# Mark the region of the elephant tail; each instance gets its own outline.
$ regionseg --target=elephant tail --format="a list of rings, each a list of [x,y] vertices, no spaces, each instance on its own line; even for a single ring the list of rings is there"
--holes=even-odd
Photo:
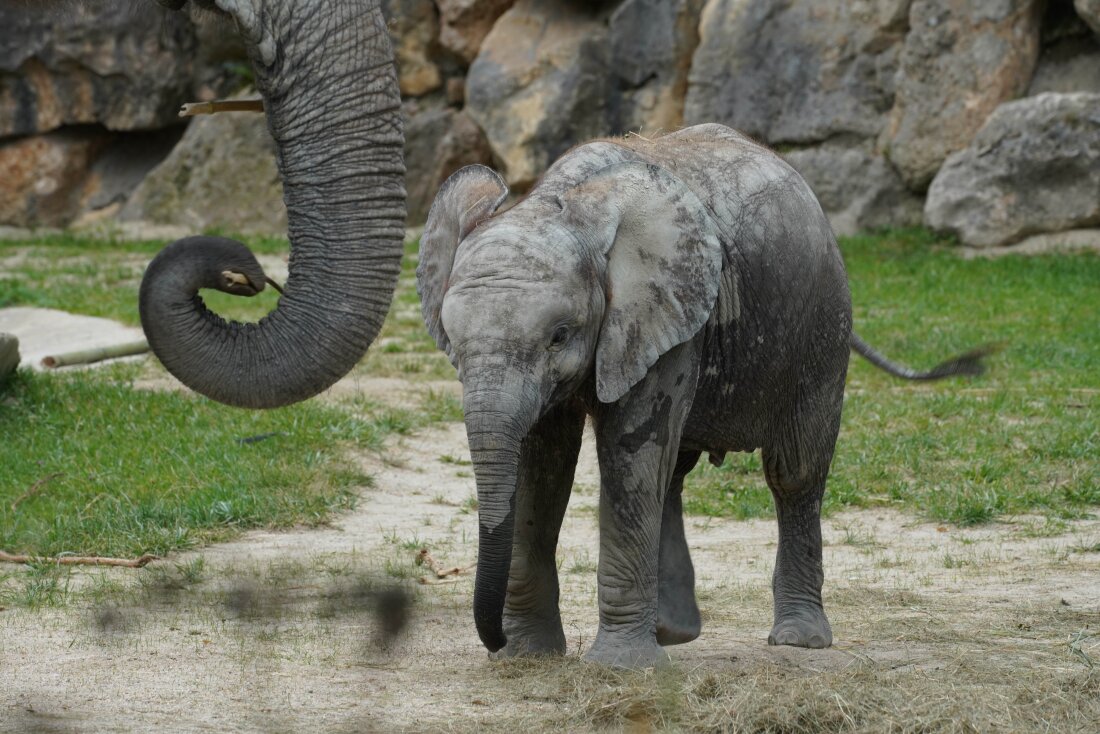
[[[924,372],[893,362],[868,344],[853,331],[850,337],[850,347],[872,364],[890,374],[903,379],[915,381],[931,381],[953,376],[978,376],[984,373],[986,369],[983,358],[997,351],[999,347],[995,345],[986,345],[953,357]]]

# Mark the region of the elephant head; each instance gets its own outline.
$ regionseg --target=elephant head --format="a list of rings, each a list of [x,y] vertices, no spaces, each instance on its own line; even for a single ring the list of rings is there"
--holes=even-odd
[[[197,293],[202,287],[251,296],[263,289],[266,280],[257,261],[242,244],[221,238],[193,237],[173,243],[154,259],[145,273],[140,292],[141,321],[151,347],[166,368],[190,388],[226,404],[256,408],[276,407],[305,399],[327,388],[356,365],[376,335],[388,310],[399,270],[405,219],[403,128],[391,45],[378,0],[196,0],[197,4],[230,15],[245,40],[274,141],[288,215],[288,234],[291,245],[290,275],[277,308],[257,324],[228,323],[205,308]],[[178,10],[187,0],[160,0],[161,4]]]
[[[481,165],[464,168],[447,180],[433,204],[421,242],[418,287],[427,328],[458,369],[464,390],[464,412],[479,497],[479,553],[474,604],[475,619],[482,642],[493,652],[505,644],[502,616],[512,551],[518,461],[525,436],[550,408],[570,396],[580,396],[594,405],[620,400],[669,349],[694,337],[707,322],[717,296],[723,257],[715,221],[698,196],[666,170],[639,162],[620,161],[577,175],[567,175],[568,161],[551,170],[525,200],[506,212],[493,214],[508,193],[499,175]]]

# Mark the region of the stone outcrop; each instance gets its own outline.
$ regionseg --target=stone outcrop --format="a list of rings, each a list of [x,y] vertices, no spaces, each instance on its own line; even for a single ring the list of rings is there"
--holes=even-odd
[[[501,16],[483,43],[481,51],[469,69],[466,91],[467,111],[483,130],[509,184],[522,189],[530,186],[552,161],[578,142],[606,133],[606,101],[611,87],[607,72],[608,27],[606,9],[584,6],[564,0],[520,0]]]
[[[932,182],[925,207],[925,222],[938,231],[955,234],[965,244],[982,247],[1010,244],[1030,234],[1091,227],[1100,224],[1100,95],[1083,93],[1067,94],[1048,93],[1000,105],[967,148],[950,156]]]
[[[263,115],[246,113],[229,113],[195,118],[169,156],[147,176],[128,201],[121,214],[122,220],[142,220],[157,224],[183,225],[196,232],[213,227],[241,233],[282,234],[286,231],[286,212],[282,200],[282,189],[273,153],[274,147]]]
[[[1040,24],[1044,3],[1039,0],[999,0],[995,2],[974,2],[970,0],[912,0],[909,19],[910,29],[905,39],[898,76],[895,102],[884,138],[888,155],[910,187],[923,191],[949,153],[965,147],[993,110],[1002,103],[1022,95],[1028,87],[1039,52]]]
[[[920,225],[922,217],[922,199],[907,189],[896,170],[882,156],[874,154],[869,148],[849,147],[827,144],[820,146],[792,151],[783,155],[784,159],[803,176],[814,192],[837,235],[851,235],[858,232],[886,227],[911,226]]]
[[[57,131],[42,135],[18,139],[0,146],[0,190],[0,222],[23,227],[67,225],[83,208],[86,200],[88,171],[100,150],[106,146],[110,136],[102,130],[85,129],[72,131]]]
[[[908,0],[880,0],[858,3],[818,3],[789,0],[709,0],[702,15],[700,42],[692,63],[685,112],[686,123],[721,122],[771,144],[793,143],[806,144],[838,137],[873,138],[880,133],[894,100],[894,82],[898,51],[906,33]]]
[[[436,194],[446,178],[463,166],[477,163],[492,165],[492,155],[484,135],[466,113],[447,107],[422,108],[415,104],[406,104],[406,181],[408,216],[410,223],[421,223],[425,221]]]
[[[433,59],[433,48],[438,39],[439,25],[436,8],[432,0],[382,0],[383,12],[389,24],[399,75],[399,86],[403,96],[420,96],[439,88],[442,84],[442,73]]]
[[[196,43],[193,27],[185,16],[168,13],[152,3],[121,3],[110,0],[87,0],[77,3],[56,3],[44,8],[36,2],[0,2],[0,98],[0,137],[45,132],[67,125],[97,123],[113,130],[135,130],[157,128],[176,123],[177,108],[191,90]]]
[[[1100,0],[1074,0],[1074,6],[1077,13],[1088,25],[1095,33],[1100,34]]]
[[[684,103],[692,57],[698,42],[699,19],[704,4],[703,0],[625,0],[610,17],[609,26],[611,56],[609,69],[614,76],[615,88],[609,111],[608,129],[613,132],[673,130],[683,125]]]
[[[467,64],[473,61],[480,49],[483,41],[499,17],[513,4],[515,0],[436,0],[440,15],[439,44],[458,56]]]

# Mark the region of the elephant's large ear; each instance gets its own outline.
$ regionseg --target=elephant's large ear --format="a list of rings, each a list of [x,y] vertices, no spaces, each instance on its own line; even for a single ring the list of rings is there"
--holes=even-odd
[[[449,341],[442,327],[441,310],[444,296],[447,290],[457,248],[462,240],[484,219],[492,214],[508,195],[508,188],[501,176],[490,168],[480,165],[469,165],[454,173],[444,182],[433,203],[421,238],[417,271],[417,289],[422,305],[422,314],[428,330],[441,350],[453,359]]]
[[[562,196],[563,212],[570,227],[603,248],[607,256],[609,297],[596,351],[596,383],[598,399],[606,403],[615,402],[644,377],[649,368],[669,349],[692,338],[705,324],[717,299],[723,259],[717,223],[704,203],[682,181],[658,166],[634,162],[608,166]]]

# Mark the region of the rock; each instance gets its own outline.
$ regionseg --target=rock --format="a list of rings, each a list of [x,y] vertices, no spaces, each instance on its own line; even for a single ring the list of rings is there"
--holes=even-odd
[[[442,83],[442,73],[432,59],[432,49],[439,35],[439,25],[436,8],[432,0],[382,0],[383,13],[388,22],[395,53],[401,94],[405,96],[420,96],[439,88]]]
[[[133,133],[115,137],[96,157],[88,172],[89,176],[85,185],[86,209],[95,210],[124,202],[154,168],[169,155],[182,136],[186,128],[181,125],[158,131]]]
[[[153,3],[119,3],[112,0],[89,0],[77,3],[56,3],[45,6],[36,3],[0,2],[0,109],[0,137],[45,132],[67,124],[99,123],[113,130],[149,129],[175,123],[178,108],[191,88],[196,47],[194,29],[185,16],[165,12]]]
[[[144,220],[155,224],[182,225],[196,231],[213,228],[242,233],[284,234],[286,230],[286,213],[282,198],[282,188],[273,154],[274,145],[267,128],[264,115],[241,113],[195,117],[169,156],[146,177],[123,208],[120,215],[123,220]]]
[[[602,6],[579,5],[568,0],[520,0],[495,23],[468,72],[466,89],[467,111],[485,133],[495,156],[502,162],[507,182],[522,189],[530,186],[549,164],[573,145],[607,132],[606,107],[610,86],[606,70],[608,41],[607,12]]]
[[[447,107],[420,109],[414,104],[406,103],[406,187],[408,194],[408,223],[414,225],[421,224],[425,221],[436,194],[447,177],[463,166],[478,163],[491,165],[492,155],[484,135],[467,114]]]
[[[910,12],[911,29],[905,39],[897,81],[896,98],[884,140],[887,154],[911,189],[923,191],[950,152],[964,148],[997,105],[1020,96],[1027,89],[1038,56],[1041,13],[1044,3],[1039,0],[999,0],[977,3],[967,0],[913,0]]]
[[[1084,251],[1091,251],[1100,254],[1100,229],[1081,229],[1033,235],[1009,246],[994,248],[959,247],[959,253],[964,259],[983,258],[995,258],[1007,255],[1038,255]]]
[[[684,101],[692,58],[699,36],[699,20],[704,0],[625,0],[611,16],[609,26],[611,49],[610,73],[614,74],[622,97],[611,121],[611,132],[673,130],[682,126]]]
[[[922,199],[907,189],[897,172],[886,159],[865,149],[826,144],[822,146],[783,153],[783,158],[802,175],[817,196],[837,235],[851,235],[863,231],[887,227],[903,227],[920,225],[922,217]]]
[[[925,223],[937,231],[955,234],[964,244],[981,247],[1010,244],[1030,234],[1091,227],[1100,224],[1100,95],[1084,93],[1064,94],[1049,93],[1004,104],[997,108],[967,148],[950,156],[932,182],[924,210]]]
[[[512,6],[515,0],[437,0],[440,16],[440,26],[439,41],[442,46],[457,55],[468,64],[476,58],[484,39],[488,34],[499,17]]]
[[[1031,97],[1044,92],[1091,92],[1100,93],[1100,38],[1066,5],[1053,3],[1048,6],[1041,33],[1041,53],[1027,93]]]
[[[0,179],[0,223],[20,227],[65,226],[80,213],[85,204],[88,170],[97,153],[105,147],[112,136],[101,129],[84,129],[59,131],[16,139],[0,146],[0,169],[4,174]]]
[[[250,85],[253,80],[253,74],[243,39],[236,30],[234,23],[229,17],[188,4],[185,8],[193,25],[196,38],[197,51],[194,61],[195,68],[190,101],[208,101],[227,97]]]
[[[907,27],[906,12],[910,0],[875,0],[868,2],[817,3],[786,0],[708,0],[700,24],[701,37],[691,66],[685,111],[685,123],[721,122],[773,144],[816,142],[839,136],[866,138],[878,136],[894,101],[894,81],[898,52]]]
[[[1077,13],[1088,25],[1095,33],[1100,34],[1100,0],[1074,0],[1074,6]]]

